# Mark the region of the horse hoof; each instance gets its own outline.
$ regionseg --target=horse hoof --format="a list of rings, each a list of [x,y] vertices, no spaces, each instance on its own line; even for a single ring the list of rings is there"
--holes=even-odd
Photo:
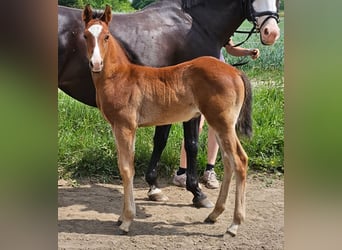
[[[149,196],[149,200],[153,201],[162,202],[167,201],[169,200],[167,196],[163,194],[154,194],[156,195],[151,195]]]
[[[148,192],[148,196],[149,200],[153,201],[162,202],[167,201],[169,200],[167,196],[163,194],[161,190],[158,188],[151,190]]]
[[[194,199],[193,201],[193,205],[197,208],[210,208],[214,207],[214,204],[207,198],[205,198],[200,200]]]
[[[235,237],[237,233],[238,227],[238,225],[231,225],[227,230],[227,234],[228,234],[233,237]]]
[[[127,222],[125,224],[123,221],[119,228],[120,230],[120,234],[123,235],[127,235],[129,231],[129,228],[131,223]]]
[[[204,221],[204,222],[209,224],[213,224],[217,221],[215,220],[210,219],[209,215]]]
[[[122,230],[120,230],[119,233],[121,235],[127,235],[128,233],[128,231]]]
[[[236,233],[229,230],[227,230],[227,234],[228,234],[233,237],[237,236],[236,235]]]

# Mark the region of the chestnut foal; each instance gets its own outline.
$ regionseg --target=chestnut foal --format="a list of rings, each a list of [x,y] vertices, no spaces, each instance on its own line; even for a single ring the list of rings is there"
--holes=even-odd
[[[113,36],[109,33],[108,24],[111,19],[111,8],[107,6],[101,18],[93,20],[91,7],[87,5],[84,10],[82,18],[85,23],[84,36],[86,40],[88,57],[96,92],[96,102],[103,116],[110,124],[115,138],[118,155],[118,164],[123,183],[124,193],[124,199],[123,210],[119,218],[120,228],[123,232],[127,233],[136,213],[133,191],[135,134],[138,127],[161,125],[184,121],[203,114],[209,124],[216,132],[221,151],[224,167],[224,176],[219,195],[214,209],[205,220],[205,222],[215,222],[217,218],[224,210],[233,171],[236,175],[236,192],[234,218],[227,231],[232,237],[236,235],[238,228],[245,216],[245,195],[246,175],[248,158],[236,134],[236,129],[242,134],[251,136],[252,132],[251,105],[252,99],[251,86],[244,74],[235,68],[212,57],[202,57],[173,66],[159,68],[155,68],[131,64],[123,49]]]

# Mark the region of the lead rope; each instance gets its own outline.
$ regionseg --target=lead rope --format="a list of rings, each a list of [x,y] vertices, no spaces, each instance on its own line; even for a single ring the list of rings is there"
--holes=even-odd
[[[233,33],[237,33],[248,34],[247,38],[243,41],[239,43],[234,45],[233,47],[237,47],[241,45],[247,41],[251,36],[253,33],[257,33],[256,28],[256,27],[254,24],[252,28],[250,31],[238,31],[238,30]]]
[[[257,31],[256,28],[256,24],[257,23],[253,22],[253,26],[251,30],[249,31],[240,31],[238,30],[233,33],[248,34],[247,38],[241,42],[238,42],[240,43],[234,45],[233,47],[237,47],[242,45],[244,43],[250,38],[253,33],[258,33],[258,32],[266,22],[268,19],[273,18],[279,23],[279,17],[278,13],[271,13],[271,15],[267,16],[258,29]],[[241,66],[246,64],[249,63],[249,60],[244,61],[242,60],[239,62],[231,65],[236,66]],[[262,12],[264,13],[259,13],[258,17],[259,16],[261,16],[265,14],[270,14],[267,12]]]
[[[247,38],[244,41],[240,42],[239,43],[234,45],[233,47],[237,47],[241,45],[247,41],[251,36],[254,33],[258,33],[256,32],[256,28],[255,23],[250,31],[236,31],[233,33],[237,33],[248,34]],[[242,59],[238,62],[231,65],[235,67],[236,67],[245,65],[251,61],[247,59],[245,60],[246,59]]]

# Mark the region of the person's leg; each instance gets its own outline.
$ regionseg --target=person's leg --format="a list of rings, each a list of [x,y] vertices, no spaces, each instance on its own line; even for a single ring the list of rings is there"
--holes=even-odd
[[[173,184],[177,186],[185,187],[186,185],[186,170],[187,166],[186,161],[187,163],[185,148],[184,143],[184,139],[183,139],[181,148],[180,157],[180,163],[179,167],[174,176],[173,180]],[[203,115],[202,114],[199,128],[199,134],[201,133],[203,128],[204,122],[205,120]]]
[[[209,126],[208,131],[208,143],[207,160],[208,164],[213,165],[215,165],[216,160],[218,151],[219,150],[219,146],[216,139],[215,131]]]
[[[184,139],[183,139],[181,147],[180,160],[180,165],[179,165],[181,169],[185,170],[183,171],[185,172],[187,167],[186,160],[186,155],[184,143]]]
[[[216,139],[215,131],[209,126],[208,131],[208,139],[207,160],[207,164],[206,169],[203,176],[203,181],[204,181],[207,188],[215,189],[219,187],[219,183],[216,177],[216,172],[215,174],[214,168],[219,148],[219,146]]]

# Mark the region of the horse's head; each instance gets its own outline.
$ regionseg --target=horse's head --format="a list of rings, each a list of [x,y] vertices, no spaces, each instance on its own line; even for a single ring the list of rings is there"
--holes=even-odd
[[[260,31],[261,41],[264,45],[270,45],[274,44],[276,40],[280,37],[280,30],[277,23],[279,22],[278,9],[279,0],[247,0],[247,16],[248,20],[253,22],[258,30]]]
[[[90,69],[91,67],[92,72],[100,72],[103,68],[103,59],[107,51],[108,45],[108,40],[110,36],[110,32],[108,28],[108,24],[111,19],[111,8],[107,5],[105,10],[103,14],[100,18],[96,19],[93,18],[93,14],[89,4],[87,4],[83,12],[82,17],[85,24],[84,39],[85,37],[87,48],[87,53],[89,61]]]

